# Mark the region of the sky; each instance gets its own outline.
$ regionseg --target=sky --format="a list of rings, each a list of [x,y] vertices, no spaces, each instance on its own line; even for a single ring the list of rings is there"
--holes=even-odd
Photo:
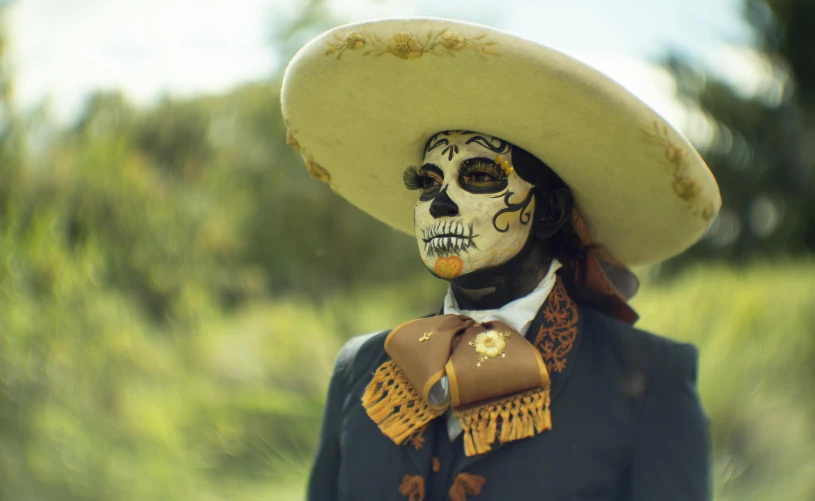
[[[241,83],[266,79],[281,64],[271,43],[272,26],[296,12],[300,3],[294,0],[14,0],[9,13],[10,55],[16,86],[15,102],[25,110],[45,101],[57,121],[71,121],[90,92],[97,89],[121,89],[137,104],[147,105],[164,95],[181,96],[224,92]],[[681,128],[692,128],[693,117],[675,101],[673,79],[656,63],[668,49],[677,50],[743,86],[746,94],[754,91],[763,77],[762,68],[745,48],[751,41],[750,32],[740,15],[740,0],[471,0],[327,0],[330,13],[343,22],[418,15],[453,18],[490,25],[561,50],[608,74]]]

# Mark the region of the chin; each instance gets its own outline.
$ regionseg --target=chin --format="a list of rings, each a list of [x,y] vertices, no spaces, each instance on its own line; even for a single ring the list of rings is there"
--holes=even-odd
[[[520,268],[526,263],[527,257],[533,246],[528,243],[515,251],[504,256],[498,256],[494,254],[488,258],[484,256],[474,256],[465,254],[462,256],[453,254],[441,257],[431,256],[423,256],[423,261],[434,276],[452,283],[459,287],[469,289],[476,289],[490,286],[503,277],[518,273]]]
[[[504,262],[499,264],[471,269],[448,281],[459,287],[467,289],[477,289],[489,285],[496,278],[505,275],[508,263]]]
[[[474,267],[469,256],[463,255],[451,254],[440,256],[427,256],[423,257],[423,261],[430,272],[436,277],[447,281],[458,282],[463,280],[467,281],[469,277],[473,276],[477,278],[485,274],[492,274],[491,270],[497,270],[502,268],[502,264],[494,265],[483,264],[480,266]]]

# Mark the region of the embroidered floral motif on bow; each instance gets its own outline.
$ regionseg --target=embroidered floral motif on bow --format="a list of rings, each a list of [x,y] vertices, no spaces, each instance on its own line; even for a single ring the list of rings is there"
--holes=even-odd
[[[478,359],[477,366],[480,367],[483,362],[490,358],[494,358],[500,356],[505,358],[506,354],[503,351],[506,346],[505,338],[510,336],[510,332],[500,333],[491,329],[490,331],[479,333],[476,337],[474,341],[469,342],[469,345],[475,347],[476,352],[481,356]]]
[[[376,34],[370,34],[367,30],[351,32],[344,37],[338,34],[334,34],[335,42],[329,42],[326,55],[336,54],[337,59],[340,59],[344,52],[348,50],[354,51],[366,48],[364,55],[373,54],[379,56],[385,54],[390,54],[402,59],[416,59],[427,53],[431,53],[435,55],[453,55],[463,49],[473,50],[480,58],[489,55],[498,56],[493,47],[498,42],[490,41],[481,41],[488,36],[484,33],[469,37],[444,29],[436,33],[430,30],[423,41],[413,34],[409,32],[402,31],[394,33],[385,40]]]

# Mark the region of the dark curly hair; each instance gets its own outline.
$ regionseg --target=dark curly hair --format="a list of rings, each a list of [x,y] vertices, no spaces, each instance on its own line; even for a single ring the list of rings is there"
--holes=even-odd
[[[512,145],[512,163],[516,173],[524,180],[535,186],[535,220],[533,230],[540,227],[540,222],[550,217],[554,209],[552,206],[553,200],[548,194],[556,190],[565,190],[568,194],[570,213],[574,203],[573,196],[568,186],[547,164],[517,145]],[[557,258],[564,266],[574,269],[576,259],[582,255],[582,244],[569,220],[556,233],[543,235],[537,230],[534,236],[539,240],[547,240],[551,257]]]

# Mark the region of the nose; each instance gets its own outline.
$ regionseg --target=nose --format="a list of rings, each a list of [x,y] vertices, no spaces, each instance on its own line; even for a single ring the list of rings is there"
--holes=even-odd
[[[429,211],[434,218],[449,217],[459,215],[459,208],[450,198],[447,193],[447,189],[445,188],[436,196],[431,204]]]

